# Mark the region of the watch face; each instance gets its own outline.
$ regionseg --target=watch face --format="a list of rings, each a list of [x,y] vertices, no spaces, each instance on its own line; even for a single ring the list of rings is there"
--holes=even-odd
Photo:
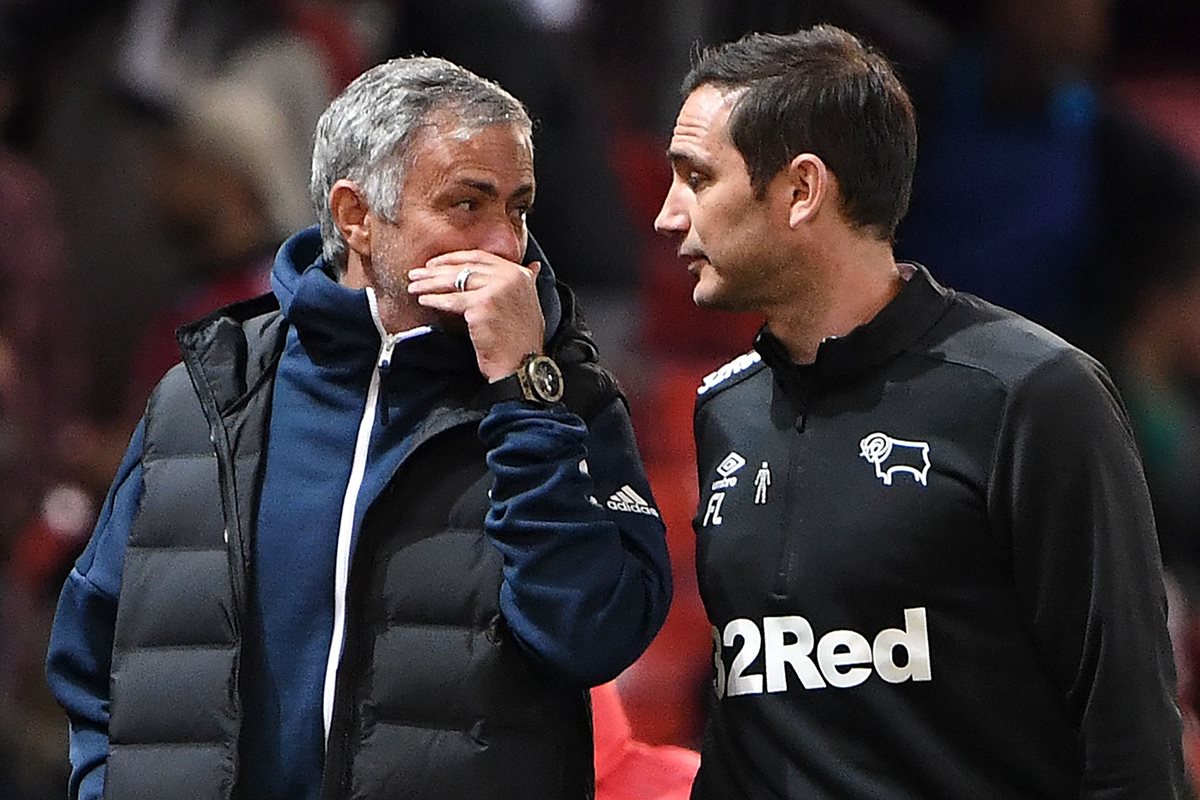
[[[528,371],[531,387],[541,400],[548,403],[558,402],[563,396],[563,380],[561,372],[553,360],[547,357],[540,356],[531,360],[528,367]]]

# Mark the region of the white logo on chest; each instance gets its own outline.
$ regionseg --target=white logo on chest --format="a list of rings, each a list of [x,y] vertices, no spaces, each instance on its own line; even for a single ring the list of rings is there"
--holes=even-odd
[[[721,507],[725,497],[725,491],[736,486],[738,480],[735,473],[746,465],[746,459],[735,451],[731,451],[718,465],[716,470],[721,477],[711,485],[712,494],[709,499],[701,527],[722,524]]]
[[[873,673],[889,684],[932,681],[931,655],[925,607],[904,608],[904,629],[890,628],[881,631],[871,640],[854,630],[832,630],[817,638],[810,622],[803,616],[768,616],[758,620],[743,618],[730,620],[722,631],[712,628],[714,642],[715,688],[718,698],[783,692],[793,688],[816,690],[827,688],[847,689],[863,684]],[[748,672],[761,653],[763,657],[762,674]],[[740,642],[727,669],[725,662],[725,648],[734,648]],[[904,655],[897,657],[896,650],[904,650]]]
[[[920,441],[912,441],[897,439],[880,432],[874,432],[861,440],[859,456],[875,466],[875,475],[887,486],[892,486],[896,474],[910,474],[916,482],[922,485],[927,485],[928,472],[931,465],[929,458],[929,443]]]
[[[755,483],[756,488],[754,502],[757,505],[761,505],[766,504],[768,496],[768,488],[771,483],[771,475],[768,462],[764,461],[756,474]]]
[[[712,491],[724,490],[736,486],[737,478],[734,474],[746,464],[745,458],[735,451],[731,451],[717,466],[717,471],[721,478],[713,483],[711,487]]]

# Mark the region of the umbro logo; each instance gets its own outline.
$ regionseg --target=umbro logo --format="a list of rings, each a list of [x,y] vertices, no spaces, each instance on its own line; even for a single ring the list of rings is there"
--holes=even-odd
[[[731,451],[722,461],[716,469],[723,478],[728,478],[743,467],[746,463],[745,458],[735,451]]]
[[[629,485],[625,485],[611,495],[606,504],[610,510],[642,514],[659,517],[659,512],[655,509],[642,497],[632,489]]]
[[[744,466],[746,462],[744,458],[735,451],[731,451],[720,463],[717,467],[717,471],[722,477],[711,485],[713,491],[732,488],[737,484],[736,472]]]

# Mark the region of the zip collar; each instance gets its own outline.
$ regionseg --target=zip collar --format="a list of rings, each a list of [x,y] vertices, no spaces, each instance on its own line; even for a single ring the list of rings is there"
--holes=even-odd
[[[814,388],[846,381],[882,365],[910,347],[926,334],[949,307],[955,293],[937,283],[924,266],[914,263],[902,263],[902,274],[907,266],[911,271],[898,295],[872,319],[844,336],[827,338],[819,345],[816,358],[812,364],[798,365],[792,362],[783,344],[764,327],[757,334],[754,346],[765,362],[785,385],[804,394]]]

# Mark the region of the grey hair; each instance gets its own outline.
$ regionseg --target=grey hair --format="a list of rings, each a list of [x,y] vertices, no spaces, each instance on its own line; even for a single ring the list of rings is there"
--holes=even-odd
[[[326,109],[316,124],[310,181],[310,195],[319,220],[325,261],[340,277],[346,266],[348,245],[333,220],[329,198],[335,181],[349,179],[361,186],[368,206],[387,220],[396,221],[401,183],[409,163],[409,149],[419,129],[431,123],[433,115],[448,115],[455,128],[448,134],[462,139],[494,123],[515,124],[530,136],[533,125],[523,104],[497,84],[439,57],[397,58],[371,68],[354,80]]]

